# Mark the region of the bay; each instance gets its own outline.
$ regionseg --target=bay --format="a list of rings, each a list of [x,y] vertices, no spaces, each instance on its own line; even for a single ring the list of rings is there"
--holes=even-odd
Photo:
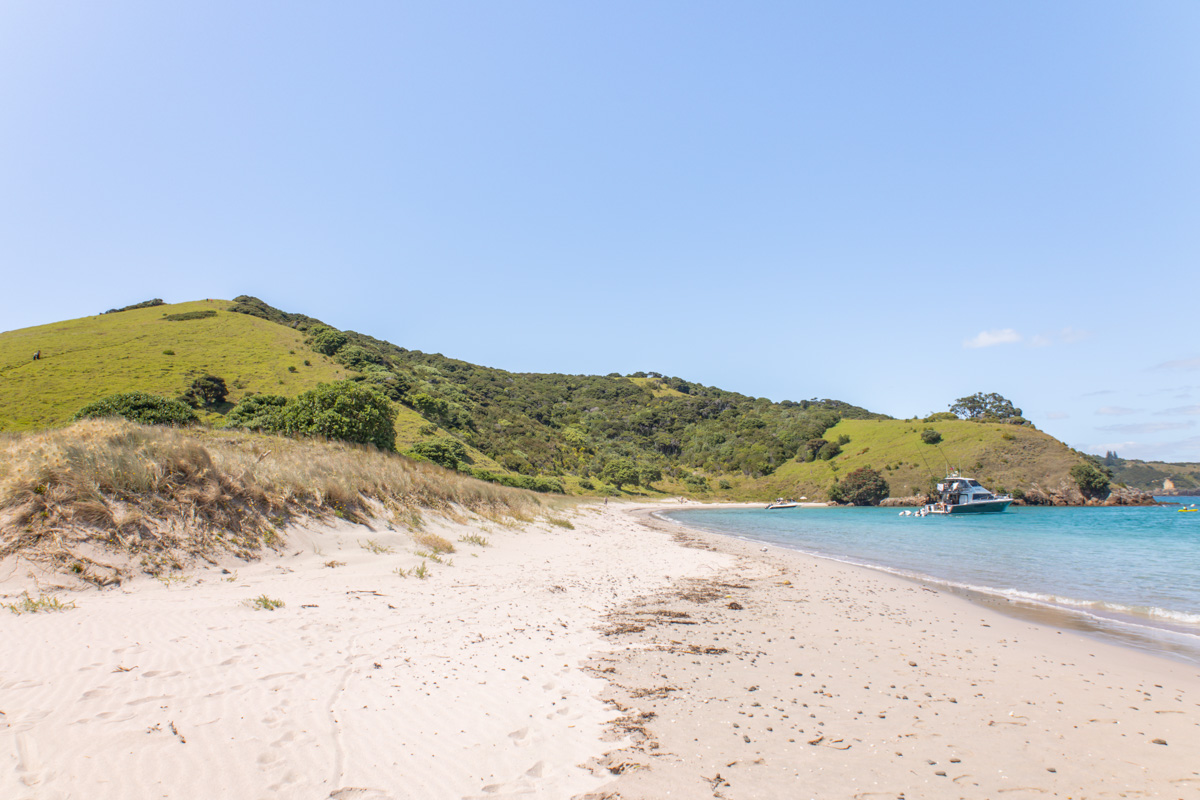
[[[803,551],[814,555],[878,569],[995,602],[1021,614],[1200,665],[1200,512],[1182,514],[1179,509],[1200,501],[1197,497],[1161,498],[1176,505],[1101,508],[1011,507],[1004,513],[923,517],[902,516],[896,508],[827,507],[774,510],[735,508],[665,510],[658,515],[688,526]]]

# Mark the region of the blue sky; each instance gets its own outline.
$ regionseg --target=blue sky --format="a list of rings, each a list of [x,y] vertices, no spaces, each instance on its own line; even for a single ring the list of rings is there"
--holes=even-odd
[[[652,370],[771,399],[838,398],[896,416],[926,415],[973,391],[1002,392],[1039,426],[1081,450],[1200,462],[1200,341],[1194,324],[1200,220],[1200,6],[1192,2],[482,3],[209,2],[189,4],[149,2],[11,2],[0,7],[0,254],[5,264],[0,330],[86,315],[156,296],[171,302],[244,293],[406,346],[516,371],[599,373]]]

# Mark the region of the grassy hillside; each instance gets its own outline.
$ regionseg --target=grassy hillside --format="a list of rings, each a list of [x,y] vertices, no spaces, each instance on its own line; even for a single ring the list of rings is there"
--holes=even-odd
[[[996,489],[1057,486],[1080,456],[1033,427],[958,421],[901,422],[834,399],[773,402],[652,372],[603,376],[515,373],[412,350],[353,331],[338,331],[309,316],[277,310],[256,298],[242,296],[231,301],[211,300],[137,308],[0,334],[0,432],[63,426],[82,405],[112,393],[138,390],[176,398],[198,377],[209,373],[226,379],[230,402],[204,414],[204,424],[218,429],[235,403],[253,394],[297,395],[323,382],[349,378],[374,386],[395,402],[397,447],[450,436],[466,446],[468,467],[492,471],[557,477],[572,492],[614,491],[603,476],[613,463],[626,462],[655,489],[626,483],[625,492],[699,494],[712,497],[824,496],[835,477],[865,464],[883,470],[896,496],[927,488],[931,476],[944,474],[948,462]],[[804,461],[812,442],[850,439],[836,458]],[[945,438],[937,447],[921,443],[921,430],[935,426]]]
[[[758,483],[757,493],[761,498],[785,495],[824,498],[834,479],[865,465],[880,470],[891,487],[891,496],[904,496],[927,490],[952,467],[977,479],[994,491],[1014,491],[1036,484],[1053,488],[1066,479],[1070,467],[1082,460],[1078,454],[1049,435],[1027,426],[954,420],[931,422],[891,420],[844,420],[826,432],[825,438],[832,441],[847,435],[850,441],[842,446],[842,453],[829,461],[818,459],[808,463],[792,461]],[[921,432],[929,427],[938,431],[944,439],[935,446],[922,442]]]
[[[1137,488],[1154,492],[1162,492],[1165,480],[1169,480],[1174,484],[1176,492],[1200,490],[1200,463],[1181,463],[1149,462],[1118,458],[1106,459],[1105,463],[1113,470],[1113,480]]]
[[[62,426],[85,403],[114,393],[138,390],[170,397],[178,396],[198,377],[210,373],[224,378],[230,390],[226,407],[203,415],[207,424],[220,426],[222,413],[250,394],[276,394],[291,398],[323,382],[345,379],[357,373],[327,356],[310,350],[302,331],[253,316],[228,311],[230,301],[211,299],[111,313],[0,333],[0,431],[20,431]],[[396,420],[397,440],[402,448],[422,439],[429,422],[412,409],[399,406]],[[166,316],[212,310],[213,317],[172,321]],[[498,466],[481,453],[473,454],[482,466]],[[31,356],[40,349],[41,359],[34,361]]]
[[[224,377],[230,390],[229,402],[235,403],[249,392],[294,396],[318,384],[347,377],[347,370],[327,357],[311,352],[304,344],[302,332],[226,310],[229,301],[204,300],[87,317],[0,334],[0,431],[24,430],[62,425],[86,402],[110,394],[134,389],[174,397],[187,388],[195,377],[210,373]],[[165,315],[207,310],[215,311],[214,317],[181,321],[166,321]],[[36,350],[41,350],[41,360],[31,360]]]

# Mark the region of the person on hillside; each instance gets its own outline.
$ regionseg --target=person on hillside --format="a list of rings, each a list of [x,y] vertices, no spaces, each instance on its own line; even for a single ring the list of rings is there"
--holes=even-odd
[[[41,349],[37,350],[33,356],[33,360],[36,361],[36,360],[40,360],[41,356],[41,352],[40,350]]]

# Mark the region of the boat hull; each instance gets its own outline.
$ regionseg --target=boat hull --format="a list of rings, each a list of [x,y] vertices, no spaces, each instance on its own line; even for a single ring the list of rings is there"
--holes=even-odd
[[[953,514],[988,513],[993,513],[1002,512],[1013,502],[1009,499],[999,500],[985,501],[949,506],[947,508],[948,513]]]

